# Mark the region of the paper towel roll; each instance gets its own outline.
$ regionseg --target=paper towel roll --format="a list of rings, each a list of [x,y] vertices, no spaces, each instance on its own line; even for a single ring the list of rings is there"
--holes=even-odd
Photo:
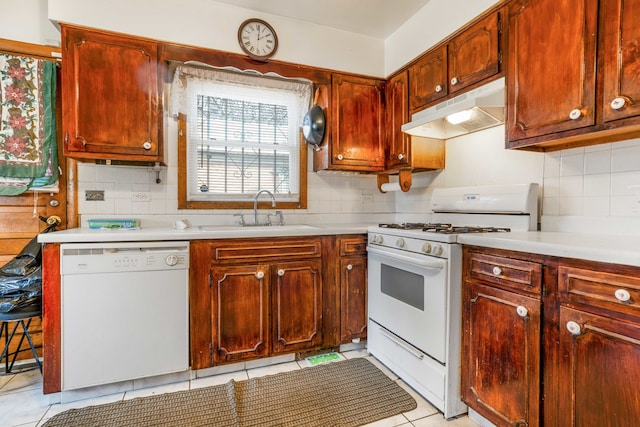
[[[399,183],[397,182],[393,182],[389,183],[383,183],[381,186],[381,190],[385,192],[400,191],[401,191],[401,187]]]

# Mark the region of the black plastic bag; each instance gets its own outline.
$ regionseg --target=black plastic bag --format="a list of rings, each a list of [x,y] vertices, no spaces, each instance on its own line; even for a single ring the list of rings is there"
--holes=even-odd
[[[42,294],[42,265],[41,246],[37,241],[37,235],[24,247],[20,253],[0,268],[0,313],[7,313],[13,310],[32,305],[36,307],[40,306]],[[48,227],[42,232],[44,233],[55,230],[58,223],[50,223],[44,218],[40,219],[48,223]]]

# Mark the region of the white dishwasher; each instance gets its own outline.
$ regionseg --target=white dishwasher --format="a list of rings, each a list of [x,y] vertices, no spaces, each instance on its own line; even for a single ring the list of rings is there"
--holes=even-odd
[[[188,288],[189,242],[171,242],[79,243],[61,245],[61,325],[62,391],[188,370],[189,339],[188,334]]]

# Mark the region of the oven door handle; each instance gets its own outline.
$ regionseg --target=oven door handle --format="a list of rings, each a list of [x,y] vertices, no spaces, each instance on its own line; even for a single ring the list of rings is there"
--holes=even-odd
[[[420,260],[407,256],[390,252],[390,251],[381,250],[368,246],[367,249],[368,252],[392,259],[403,262],[408,263],[422,267],[436,269],[442,269],[445,267],[445,263],[442,261]]]
[[[380,333],[400,347],[416,358],[420,360],[424,359],[424,355],[420,352],[410,347],[398,338],[393,335],[389,332],[382,328],[379,329]]]

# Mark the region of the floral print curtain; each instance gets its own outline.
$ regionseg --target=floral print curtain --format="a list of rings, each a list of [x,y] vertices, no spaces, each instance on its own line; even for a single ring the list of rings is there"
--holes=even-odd
[[[28,190],[53,184],[58,180],[58,167],[55,119],[56,79],[56,65],[51,61],[0,53],[0,196],[18,195]]]

